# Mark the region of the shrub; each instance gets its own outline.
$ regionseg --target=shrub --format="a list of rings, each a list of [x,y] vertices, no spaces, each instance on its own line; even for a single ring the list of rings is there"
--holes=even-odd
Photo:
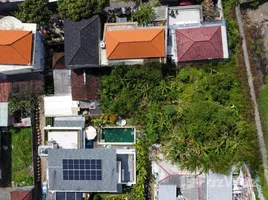
[[[105,0],[74,0],[76,1],[70,0],[58,0],[57,5],[58,3],[58,10],[61,16],[61,17],[65,17],[71,19],[69,20],[77,21],[82,19],[83,18],[88,18],[95,14],[99,14],[102,10],[103,9],[105,4]]]
[[[101,196],[99,194],[95,194],[93,200],[102,200]]]
[[[133,21],[139,22],[137,23],[140,25],[146,25],[152,23],[153,20],[155,16],[155,13],[152,5],[148,4],[144,4],[140,6],[139,6],[137,10],[133,13]]]
[[[14,13],[15,17],[22,21],[22,22],[33,23],[37,23],[37,24],[42,26],[46,24],[50,19],[51,13],[48,8],[46,2],[42,0],[26,0],[19,4],[18,10],[19,11]]]

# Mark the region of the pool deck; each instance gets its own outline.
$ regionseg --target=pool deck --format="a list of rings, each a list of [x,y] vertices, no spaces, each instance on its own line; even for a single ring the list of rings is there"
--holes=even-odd
[[[124,145],[125,144],[121,145],[115,145],[111,144],[111,148],[114,149],[132,149],[134,148],[133,145],[128,145],[130,144]],[[105,144],[99,144],[97,140],[94,140],[93,143],[93,147],[91,148],[96,149],[94,148],[101,149],[106,149],[107,144],[103,145]]]

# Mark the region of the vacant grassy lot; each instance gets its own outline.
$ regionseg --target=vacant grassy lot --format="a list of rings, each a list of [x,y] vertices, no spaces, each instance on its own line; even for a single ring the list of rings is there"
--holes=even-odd
[[[268,85],[267,83],[268,79],[268,75],[266,78],[266,84],[263,85],[260,91],[259,102],[259,111],[261,115],[263,128],[264,133],[265,143],[268,144]]]
[[[268,141],[268,83],[268,76],[266,76],[266,84],[264,84],[260,90],[258,102],[260,115],[261,115],[263,132],[264,136],[265,143],[266,145],[266,149],[268,149],[267,147]],[[264,196],[267,198],[268,196],[268,189],[267,182],[266,184],[262,173],[259,173],[259,174],[261,181]]]
[[[12,181],[14,181],[15,185],[22,186],[26,186],[33,185],[32,158],[32,150],[31,133],[31,129],[29,128],[12,128],[10,132],[12,135],[12,151],[11,155],[12,163]]]

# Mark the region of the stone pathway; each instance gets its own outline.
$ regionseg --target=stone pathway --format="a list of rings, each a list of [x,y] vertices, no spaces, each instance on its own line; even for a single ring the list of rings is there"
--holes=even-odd
[[[251,69],[250,67],[250,63],[248,54],[246,41],[244,31],[241,13],[240,10],[240,5],[237,5],[235,9],[236,13],[236,17],[239,28],[241,39],[242,37],[242,45],[245,62],[247,73],[248,78],[248,82],[250,89],[251,98],[253,103],[255,120],[256,127],[258,136],[259,144],[262,160],[262,162],[264,170],[264,174],[267,184],[268,182],[268,169],[267,154],[264,141],[262,127],[259,113],[258,106],[256,99],[256,95],[253,82]],[[261,195],[258,197],[262,200],[266,200],[265,199],[262,194]]]

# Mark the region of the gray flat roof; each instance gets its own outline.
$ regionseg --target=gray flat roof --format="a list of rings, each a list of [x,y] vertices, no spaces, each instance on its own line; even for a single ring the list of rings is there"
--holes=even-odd
[[[177,185],[160,185],[159,188],[159,200],[176,200],[176,195]]]
[[[72,117],[55,117],[54,120],[54,126],[57,127],[80,127],[84,128],[85,126],[85,117],[81,116],[76,116]]]
[[[66,95],[71,94],[71,71],[69,70],[53,70],[54,89],[54,94],[57,95]]]
[[[232,175],[226,176],[226,175],[211,173],[210,172],[207,176],[207,186],[208,200],[232,200]]]
[[[8,116],[8,102],[1,102],[0,105],[0,127],[6,127],[9,125],[8,121],[9,123]]]
[[[60,191],[65,192],[63,191],[76,192],[117,192],[118,174],[116,170],[116,149],[50,149],[48,152],[48,189],[52,191]],[[63,180],[63,167],[62,160],[65,159],[100,159],[102,162],[102,180]]]

